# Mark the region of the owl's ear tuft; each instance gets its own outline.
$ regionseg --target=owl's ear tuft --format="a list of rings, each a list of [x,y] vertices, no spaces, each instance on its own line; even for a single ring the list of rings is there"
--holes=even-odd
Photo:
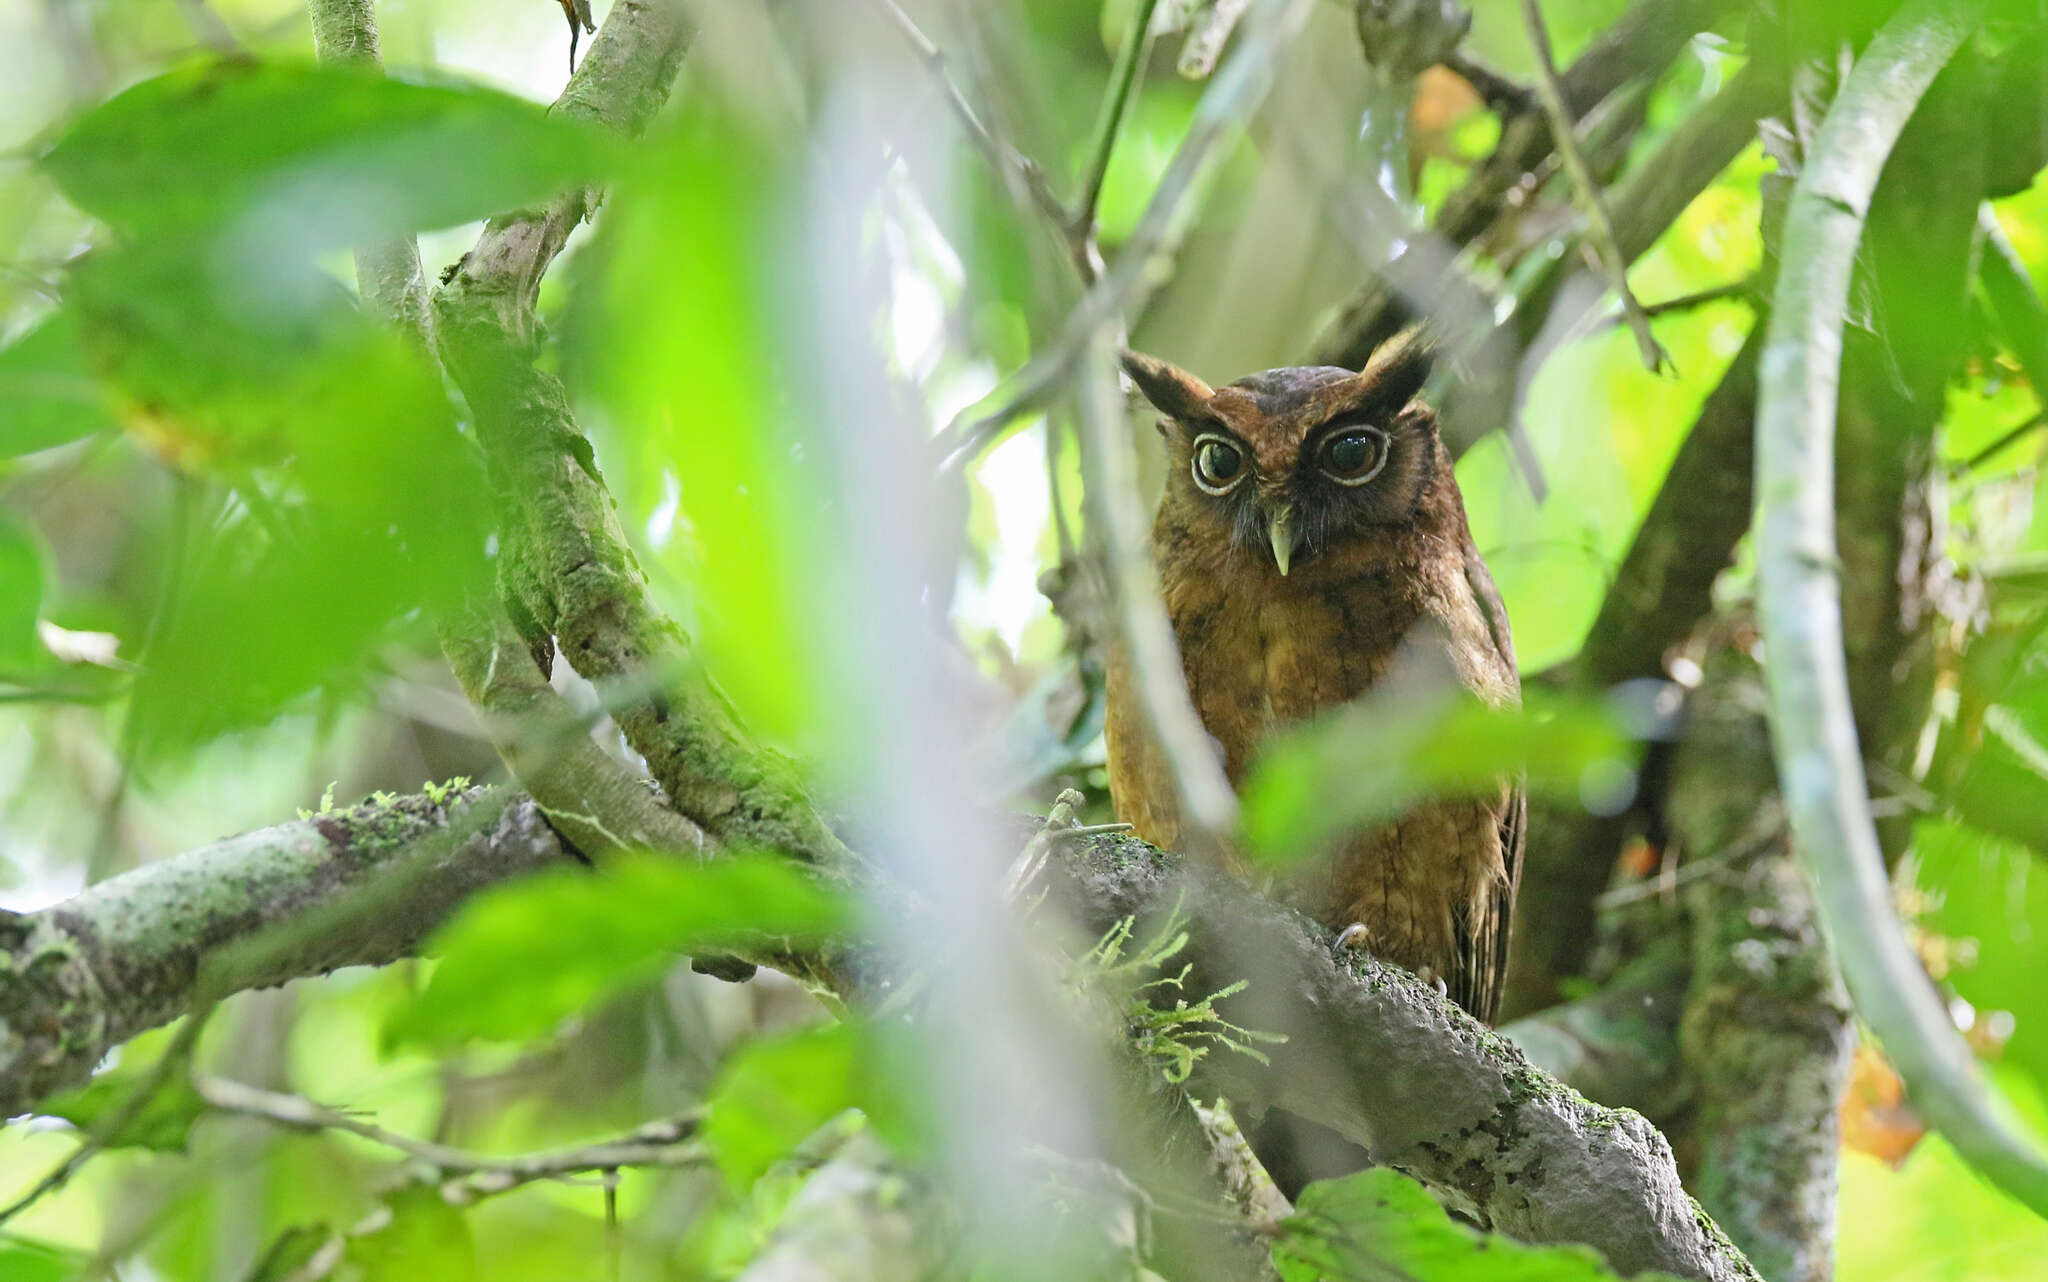
[[[1419,325],[1410,327],[1380,345],[1356,378],[1362,401],[1370,401],[1390,413],[1396,412],[1421,392],[1433,372],[1436,353],[1434,343]]]
[[[1208,403],[1214,394],[1213,389],[1199,378],[1170,363],[1134,351],[1124,350],[1119,358],[1122,367],[1151,404],[1165,414],[1184,421],[1209,417]]]

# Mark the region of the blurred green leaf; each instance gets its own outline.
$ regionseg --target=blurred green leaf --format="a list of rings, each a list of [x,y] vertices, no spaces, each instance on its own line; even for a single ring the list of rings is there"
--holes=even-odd
[[[0,402],[8,410],[0,419],[0,457],[15,457],[67,443],[112,425],[101,393],[88,372],[80,347],[75,316],[61,309],[0,351]]]
[[[252,1265],[244,1276],[244,1282],[287,1282],[306,1275],[301,1271],[337,1236],[332,1229],[324,1225],[314,1226],[295,1226],[282,1232]]]
[[[657,976],[682,954],[716,952],[766,940],[814,941],[844,926],[848,910],[844,902],[783,859],[769,856],[722,856],[701,863],[672,856],[644,855],[607,861],[597,873],[573,869],[504,886],[474,900],[437,935],[433,950],[442,957],[427,986],[413,1001],[395,1011],[385,1026],[386,1044],[451,1045],[470,1038],[513,1040],[546,1036],[568,1015]]]
[[[1971,644],[1961,667],[1957,717],[1945,727],[1936,767],[1929,778],[1956,815],[1975,827],[2048,853],[2048,613],[2031,610],[1997,621]],[[2017,594],[2001,591],[1993,599],[2001,602]]]
[[[43,665],[49,657],[38,636],[37,624],[45,588],[46,574],[42,550],[34,532],[4,512],[0,512],[0,674],[15,675]]]
[[[10,1282],[67,1282],[79,1276],[89,1266],[90,1260],[85,1254],[10,1234],[0,1234],[0,1277]]]
[[[817,729],[821,600],[831,585],[821,581],[820,534],[835,496],[815,425],[820,412],[800,404],[818,376],[803,366],[798,308],[807,308],[802,192],[786,164],[787,144],[702,101],[647,141],[641,161],[613,193],[590,253],[579,257],[577,288],[563,332],[573,384],[588,391],[612,429],[641,431],[643,467],[628,469],[625,484],[643,487],[634,502],[646,509],[669,498],[680,506],[673,539],[656,548],[655,564],[688,588],[675,597],[707,663],[754,729],[788,742]],[[675,491],[657,495],[665,474]],[[677,252],[684,247],[716,247],[714,252]]]
[[[109,1148],[134,1147],[166,1152],[186,1152],[191,1128],[207,1107],[182,1073],[174,1073],[153,1092],[149,1100],[135,1116],[102,1140]],[[124,1067],[98,1075],[82,1086],[53,1096],[38,1106],[37,1112],[66,1119],[87,1132],[127,1105],[136,1090],[153,1071],[153,1066],[134,1068]]]
[[[616,161],[616,143],[534,103],[474,85],[406,82],[370,70],[220,59],[189,65],[133,86],[79,118],[42,159],[44,167],[76,206],[125,229],[194,227],[236,217],[239,246],[267,257],[288,249],[335,248],[384,235],[454,225],[539,200],[569,184],[594,180]]]
[[[1528,1282],[1609,1282],[1617,1278],[1596,1250],[1582,1246],[1528,1246],[1501,1235],[1480,1233],[1455,1223],[1419,1183],[1391,1169],[1372,1169],[1341,1179],[1310,1184],[1297,1203],[1296,1213],[1283,1222],[1272,1256],[1284,1282]],[[1637,1275],[1637,1282],[1659,1282],[1671,1275],[1649,1272]]]
[[[177,752],[229,730],[262,723],[315,685],[357,677],[397,625],[425,626],[422,614],[461,598],[487,577],[488,486],[473,448],[460,436],[437,374],[416,351],[357,310],[333,280],[304,264],[216,262],[185,240],[169,238],[93,252],[73,266],[71,291],[87,355],[114,395],[131,437],[180,471],[226,483],[236,502],[182,539],[171,592],[136,683],[133,725],[137,754],[145,760]]]
[[[2003,1050],[2005,1060],[2048,1088],[2048,989],[2040,980],[2048,970],[2048,934],[2038,924],[2048,922],[2048,878],[2041,877],[2041,856],[2010,840],[1959,824],[1928,820],[1913,826],[1914,887],[1926,894],[1926,910],[1915,920],[1918,927],[1947,941],[1934,955],[1944,958],[1942,981],[1980,1012],[2005,1011],[2012,1015],[2011,1035]]]
[[[708,1097],[704,1135],[732,1187],[746,1190],[769,1168],[830,1119],[862,1103],[859,1082],[860,1047],[858,1033],[851,1025],[836,1023],[750,1043],[730,1057]]]
[[[1404,694],[1375,696],[1276,741],[1257,759],[1244,789],[1244,831],[1256,856],[1273,862],[1300,859],[1321,851],[1346,831],[1387,822],[1426,797],[1472,793],[1507,775],[1525,773],[1530,788],[1604,805],[1625,802],[1633,780],[1633,749],[1614,714],[1603,706],[1530,689],[1520,710],[1495,709],[1466,695]]]
[[[391,1218],[379,1228],[349,1234],[346,1259],[360,1269],[360,1282],[468,1282],[479,1277],[475,1244],[463,1212],[443,1199],[435,1186],[409,1185],[386,1199],[383,1208]]]

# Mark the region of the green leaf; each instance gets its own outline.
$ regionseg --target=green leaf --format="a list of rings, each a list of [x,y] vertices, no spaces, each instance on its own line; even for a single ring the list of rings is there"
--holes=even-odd
[[[33,531],[0,511],[0,675],[14,676],[44,665],[49,657],[37,634],[37,624],[45,588],[46,577],[42,549]]]
[[[442,956],[426,988],[386,1023],[386,1044],[423,1043],[442,1047],[473,1038],[513,1040],[545,1036],[565,1018],[593,1003],[655,978],[682,954],[713,953],[768,940],[815,941],[846,924],[846,904],[781,857],[723,856],[702,863],[673,856],[641,855],[610,860],[596,873],[573,869],[500,887],[474,900],[438,934],[432,948]]]
[[[0,1234],[0,1277],[10,1282],[67,1282],[83,1273],[91,1262],[85,1254],[10,1234]]]
[[[704,660],[756,730],[783,742],[806,740],[831,698],[819,683],[826,640],[817,626],[819,604],[844,587],[825,578],[818,551],[839,480],[829,469],[830,446],[816,424],[831,421],[831,407],[816,405],[821,375],[803,363],[802,323],[790,309],[804,255],[790,252],[804,198],[782,142],[703,102],[649,138],[635,171],[617,186],[587,257],[579,254],[577,289],[564,328],[564,357],[575,385],[595,398],[599,421],[642,433],[641,466],[627,470],[628,505],[653,508],[666,475],[680,504],[674,535],[661,538],[651,559],[689,589],[677,601]],[[719,246],[714,254],[677,254],[678,245]],[[736,152],[754,157],[749,165],[732,164]]]
[[[7,408],[0,420],[0,457],[14,457],[62,445],[112,425],[102,394],[89,373],[80,348],[76,317],[61,309],[0,351],[0,404]]]
[[[1284,1282],[1610,1282],[1617,1278],[1594,1249],[1579,1245],[1535,1247],[1453,1223],[1441,1207],[1418,1182],[1389,1169],[1372,1169],[1341,1179],[1310,1184],[1298,1201],[1296,1213],[1283,1222],[1272,1256]],[[1667,1279],[1666,1273],[1637,1274],[1637,1282]]]
[[[1615,715],[1605,707],[1529,690],[1520,709],[1494,709],[1469,696],[1399,694],[1374,697],[1277,741],[1258,758],[1244,790],[1244,827],[1251,848],[1262,860],[1289,861],[1312,856],[1348,831],[1389,821],[1427,797],[1476,793],[1506,776],[1524,773],[1530,788],[1610,806],[1632,786],[1632,748]]]
[[[566,185],[595,180],[616,159],[614,142],[528,101],[474,85],[404,82],[367,70],[222,59],[189,65],[133,86],[79,118],[42,160],[46,170],[79,208],[125,229],[215,227],[234,217],[237,249],[268,258],[290,248],[335,248],[382,236],[462,223],[545,198]]]
[[[435,1186],[409,1185],[386,1199],[383,1210],[391,1217],[381,1228],[351,1233],[345,1258],[360,1269],[360,1282],[417,1282],[428,1278],[440,1282],[468,1282],[479,1277],[476,1247],[464,1213],[444,1200]]]
[[[177,1073],[157,1087],[139,1112],[101,1141],[109,1148],[132,1147],[165,1152],[185,1152],[192,1126],[208,1109],[183,1073]],[[78,1088],[55,1095],[38,1106],[39,1113],[66,1119],[88,1133],[126,1106],[136,1090],[154,1070],[154,1066],[134,1068],[123,1067],[97,1076]]]
[[[294,1226],[283,1231],[251,1266],[242,1282],[288,1282],[292,1279],[306,1276],[304,1270],[337,1236],[329,1226]]]
[[[88,357],[116,398],[132,438],[176,468],[225,483],[237,501],[184,538],[169,533],[182,554],[171,570],[175,587],[136,681],[133,728],[140,760],[167,756],[230,730],[260,724],[315,686],[356,680],[396,628],[424,629],[422,615],[466,597],[487,579],[488,490],[475,450],[459,433],[437,373],[415,350],[358,311],[334,281],[304,264],[219,264],[187,240],[168,237],[94,252],[73,266],[70,291]]]
[[[862,1103],[859,1086],[860,1040],[854,1027],[840,1022],[750,1043],[729,1058],[708,1098],[704,1135],[729,1183],[736,1189],[747,1189],[772,1165],[834,1117]]]

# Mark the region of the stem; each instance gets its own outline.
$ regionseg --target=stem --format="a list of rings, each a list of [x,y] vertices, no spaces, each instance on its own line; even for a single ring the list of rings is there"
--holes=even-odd
[[[1082,178],[1077,206],[1068,225],[1068,238],[1075,265],[1085,284],[1091,284],[1100,276],[1101,260],[1096,246],[1097,212],[1107,170],[1143,65],[1145,52],[1150,48],[1150,26],[1159,0],[1141,0],[1120,46],[1092,138],[1089,163]]]
[[[1844,320],[1856,253],[1872,195],[1895,142],[1927,88],[1980,21],[1984,0],[1915,0],[1888,22],[1865,48],[1823,123],[1788,206],[1781,259],[1794,267],[1780,280],[1761,364],[1756,470],[1760,622],[1770,658],[1767,674],[1772,736],[1795,837],[1858,1010],[1876,1032],[1923,1113],[1984,1176],[2037,1212],[2048,1216],[2048,1162],[2023,1139],[1981,1076],[1895,917],[1856,734],[1844,649],[1841,585],[1835,536],[1835,433]]]
[[[1588,221],[1588,237],[1605,269],[1617,294],[1646,366],[1655,372],[1665,369],[1670,361],[1652,331],[1649,319],[1627,282],[1627,260],[1618,243],[1615,229],[1600,195],[1599,186],[1576,142],[1575,125],[1556,71],[1551,47],[1537,0],[1522,0],[1523,19],[1535,54],[1536,92],[1549,122],[1557,151],[1571,180]]]

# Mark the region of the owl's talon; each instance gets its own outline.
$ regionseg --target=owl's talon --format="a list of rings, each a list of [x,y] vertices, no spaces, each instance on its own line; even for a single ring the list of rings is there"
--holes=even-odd
[[[1432,967],[1425,966],[1415,971],[1417,978],[1434,989],[1439,998],[1448,999],[1448,986],[1443,976]]]
[[[1363,949],[1369,947],[1371,931],[1364,923],[1354,922],[1343,929],[1336,937],[1335,946],[1339,948],[1352,948]]]

